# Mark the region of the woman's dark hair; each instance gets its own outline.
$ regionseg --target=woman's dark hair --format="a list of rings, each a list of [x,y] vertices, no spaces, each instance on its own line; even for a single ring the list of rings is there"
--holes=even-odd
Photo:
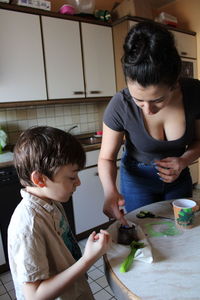
[[[145,87],[149,85],[164,84],[172,87],[176,82],[181,72],[181,59],[176,48],[173,34],[166,29],[165,25],[160,24],[153,21],[144,21],[137,24],[131,28],[126,37],[124,45],[124,54],[122,58],[122,63],[125,77],[127,81],[137,81],[141,85]]]
[[[38,127],[33,127],[23,132],[18,139],[14,149],[14,161],[15,165],[20,181],[23,186],[33,186],[31,179],[31,175],[33,171],[37,171],[45,175],[51,180],[59,167],[70,164],[77,164],[80,170],[85,166],[86,156],[83,148],[79,141],[73,136],[69,133],[68,133],[56,128],[45,126],[40,126]]]

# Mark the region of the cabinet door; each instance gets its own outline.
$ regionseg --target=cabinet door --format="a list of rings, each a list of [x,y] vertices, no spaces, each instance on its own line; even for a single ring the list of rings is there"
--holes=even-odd
[[[175,31],[171,31],[173,34],[175,38],[177,48],[180,55],[184,57],[195,58],[197,57],[197,49],[196,36],[180,32]]]
[[[42,17],[42,22],[44,46],[46,69],[48,96],[49,99],[74,98],[78,98],[85,97],[84,86],[83,74],[82,59],[81,49],[80,34],[79,23],[75,21],[64,20],[48,17]]]
[[[97,167],[93,167],[80,171],[79,176],[81,182],[81,186],[77,188],[77,191],[73,195],[73,203],[75,223],[76,234],[78,234],[93,228],[107,222],[108,218],[102,213],[103,207],[104,195],[103,190],[98,174]]]
[[[115,78],[114,57],[113,53],[112,30],[110,27],[85,23],[81,23],[82,33],[83,52],[84,62],[84,70],[86,86],[86,97],[94,97],[113,96],[116,91]]]
[[[43,56],[40,25],[39,16],[19,12],[0,10],[0,86],[0,102],[7,102],[33,100],[43,100],[47,99],[46,91]]]

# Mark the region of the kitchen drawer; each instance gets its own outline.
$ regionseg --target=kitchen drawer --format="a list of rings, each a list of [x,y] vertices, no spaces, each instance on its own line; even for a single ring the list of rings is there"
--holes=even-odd
[[[100,149],[92,151],[90,151],[86,152],[86,167],[97,165],[99,153],[100,151]]]

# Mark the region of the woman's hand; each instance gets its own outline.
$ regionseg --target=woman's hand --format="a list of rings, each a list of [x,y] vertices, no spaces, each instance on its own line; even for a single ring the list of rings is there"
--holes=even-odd
[[[161,180],[167,183],[170,183],[176,180],[179,176],[182,171],[186,166],[186,165],[183,158],[179,157],[168,157],[161,160],[155,160],[154,162],[156,165],[156,169],[158,170],[158,174]]]
[[[119,220],[122,225],[129,225],[124,217],[124,213],[123,209],[119,209],[125,204],[125,200],[124,200],[122,195],[117,192],[113,193],[112,193],[107,196],[104,203],[103,212],[111,219],[113,218]]]

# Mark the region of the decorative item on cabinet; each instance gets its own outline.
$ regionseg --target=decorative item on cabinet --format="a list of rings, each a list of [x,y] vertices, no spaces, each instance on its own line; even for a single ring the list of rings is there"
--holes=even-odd
[[[46,0],[31,0],[33,1],[25,0],[12,0],[11,3],[14,4],[24,6],[31,7],[33,8],[46,10],[50,11],[51,9],[51,2]]]
[[[95,9],[95,0],[68,0],[67,2],[75,7],[76,11],[76,13],[93,14]]]
[[[70,5],[65,4],[61,6],[59,10],[59,13],[63,14],[74,15],[75,13],[75,8],[71,5]]]
[[[100,19],[107,22],[110,21],[111,21],[111,13],[109,11],[105,10],[96,10],[94,15],[96,15],[94,16],[98,19]]]

